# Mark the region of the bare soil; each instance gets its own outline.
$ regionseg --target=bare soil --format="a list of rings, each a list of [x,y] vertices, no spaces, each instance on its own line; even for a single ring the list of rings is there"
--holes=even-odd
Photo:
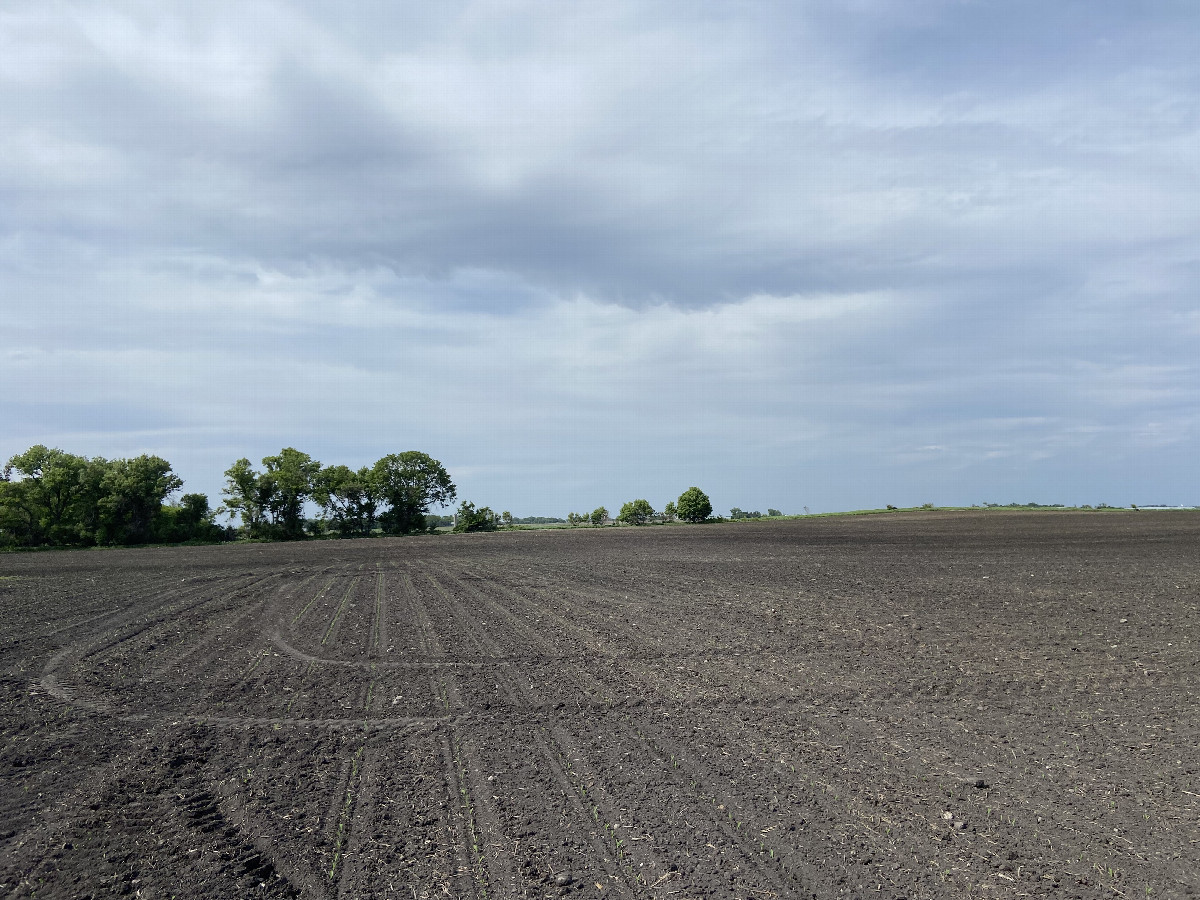
[[[713,526],[569,530],[340,542],[0,556],[0,894],[17,897],[850,897],[1183,897],[1200,895],[1200,518],[1198,513],[987,513],[913,513]]]

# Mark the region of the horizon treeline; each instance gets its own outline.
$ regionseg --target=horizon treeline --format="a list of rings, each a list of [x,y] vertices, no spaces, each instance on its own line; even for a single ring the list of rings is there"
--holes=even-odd
[[[185,493],[176,501],[168,500],[184,486],[166,459],[146,454],[128,459],[89,458],[38,445],[9,459],[0,476],[0,547],[122,546],[143,544],[210,543],[240,539],[277,540],[432,532],[453,525],[455,531],[487,531],[524,524],[557,524],[565,521],[556,517],[515,517],[463,501],[453,517],[430,513],[433,506],[446,507],[456,499],[457,490],[441,462],[418,450],[391,454],[356,470],[340,464],[325,465],[292,446],[263,458],[259,470],[246,458],[237,459],[224,473],[223,505],[213,509],[204,493]],[[638,525],[660,516],[664,521],[706,521],[712,510],[707,495],[694,486],[658,514],[645,499],[624,504],[616,522]],[[588,516],[571,513],[565,523],[607,524],[609,511],[601,506]],[[220,516],[239,517],[241,527],[219,525]],[[317,516],[305,515],[314,506],[320,509]]]

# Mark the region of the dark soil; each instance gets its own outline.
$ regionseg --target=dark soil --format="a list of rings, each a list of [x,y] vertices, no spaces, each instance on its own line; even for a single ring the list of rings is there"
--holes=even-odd
[[[987,513],[913,513],[713,526],[569,530],[340,542],[0,556],[0,895],[20,897],[813,897],[1200,897],[1200,515],[1192,513]]]

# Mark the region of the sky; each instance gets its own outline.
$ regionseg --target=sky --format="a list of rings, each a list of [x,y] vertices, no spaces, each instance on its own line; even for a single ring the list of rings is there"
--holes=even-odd
[[[698,484],[717,507],[795,513],[929,503],[1200,504],[1200,8],[1194,2],[924,0],[601,2],[85,2],[15,0],[0,9],[0,458],[40,443],[88,456],[160,455],[217,505],[229,464],[296,446],[327,464],[365,465],[390,452],[419,449],[443,462],[464,499],[518,515],[557,515],[645,497],[657,508]]]

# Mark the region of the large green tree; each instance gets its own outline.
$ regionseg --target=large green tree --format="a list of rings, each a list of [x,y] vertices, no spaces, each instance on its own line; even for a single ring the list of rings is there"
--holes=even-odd
[[[95,492],[94,464],[86,458],[36,444],[28,450],[11,458],[3,470],[0,492],[0,522],[13,543],[31,546],[54,544],[91,543],[95,536],[87,526],[94,518]]]
[[[143,455],[132,459],[118,459],[104,464],[99,483],[97,542],[123,544],[145,543],[152,539],[165,499],[183,485],[182,480],[173,473],[170,463],[158,456]]]
[[[274,491],[268,504],[278,536],[288,540],[301,538],[304,534],[304,504],[312,497],[313,481],[321,467],[320,463],[304,452],[289,447],[282,449],[278,455],[263,457],[264,475],[274,484]]]
[[[87,458],[38,445],[10,459],[0,478],[0,528],[5,542],[24,546],[107,543],[112,544],[142,543],[156,539],[165,499],[183,484],[166,460],[156,456],[144,455],[130,459]]]
[[[323,509],[341,536],[368,536],[375,527],[379,503],[379,493],[372,470],[367,466],[355,471],[344,465],[323,467],[313,479],[313,498]]]
[[[712,506],[709,498],[700,488],[693,486],[683,492],[678,499],[676,509],[677,517],[688,522],[702,522],[712,514]]]
[[[378,517],[385,531],[402,534],[426,530],[425,516],[433,506],[447,506],[456,498],[456,489],[445,469],[439,461],[420,451],[408,451],[383,457],[374,464],[371,471],[379,500],[389,508]]]
[[[243,525],[251,537],[267,537],[271,522],[269,511],[275,491],[274,481],[255,470],[248,458],[241,458],[225,471],[226,483],[222,491],[225,509],[240,516]]]

